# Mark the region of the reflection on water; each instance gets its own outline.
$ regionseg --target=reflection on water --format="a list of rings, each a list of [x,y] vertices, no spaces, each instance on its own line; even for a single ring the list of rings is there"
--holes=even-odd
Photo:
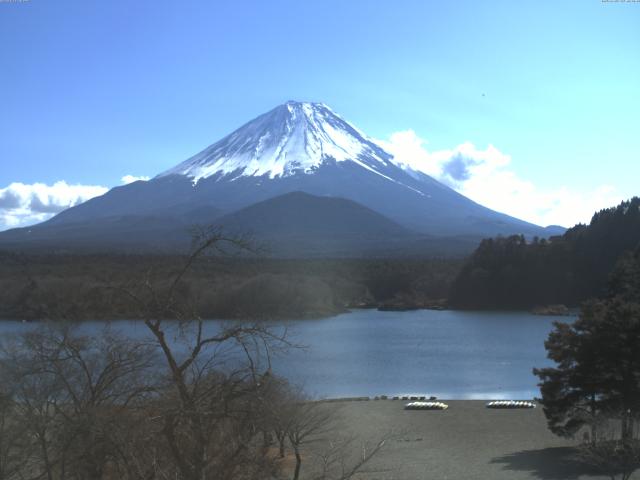
[[[543,344],[555,320],[563,320],[556,317],[543,317],[520,312],[477,312],[439,311],[381,312],[369,310],[361,310],[327,319],[295,323],[295,338],[311,347],[306,352],[295,352],[292,359],[278,359],[277,369],[293,380],[301,382],[309,392],[317,396],[404,395],[434,395],[441,398],[461,399],[512,398],[531,398],[539,394],[531,368],[549,364]]]
[[[274,358],[274,371],[303,386],[308,393],[317,397],[394,395],[423,395],[454,399],[475,399],[530,398],[539,395],[531,368],[548,365],[543,343],[556,320],[571,322],[571,318],[545,317],[519,312],[483,312],[437,311],[381,312],[373,310],[358,310],[326,319],[287,322],[288,330],[295,343],[307,346]],[[130,336],[142,338],[147,335],[144,325],[134,322],[119,321],[111,324]],[[0,334],[21,331],[34,325],[15,322],[2,322],[0,326]],[[100,322],[85,322],[82,329],[98,335],[105,325]],[[212,320],[209,325],[214,328],[220,323]]]

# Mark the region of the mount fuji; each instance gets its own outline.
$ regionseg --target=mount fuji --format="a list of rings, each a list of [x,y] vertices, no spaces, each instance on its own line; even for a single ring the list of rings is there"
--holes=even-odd
[[[312,237],[316,248],[325,236],[334,247],[343,238],[355,253],[369,248],[378,252],[401,251],[406,246],[423,251],[435,245],[459,243],[468,251],[480,237],[513,234],[547,236],[560,232],[544,228],[483,207],[429,176],[398,162],[374,141],[323,104],[290,101],[259,116],[185,161],[147,181],[139,181],[112,189],[106,194],[64,211],[42,224],[0,233],[0,246],[52,248],[163,249],[184,245],[188,238],[187,227],[195,223],[229,225],[238,230],[259,230],[258,234],[279,244],[296,245],[301,255]],[[358,225],[354,230],[339,226]]]

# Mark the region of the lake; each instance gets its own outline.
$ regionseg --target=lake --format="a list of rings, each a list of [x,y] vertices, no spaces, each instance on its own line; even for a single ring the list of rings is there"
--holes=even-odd
[[[487,312],[422,310],[402,312],[381,312],[373,310],[359,310],[329,318],[295,323],[294,338],[310,346],[306,352],[297,352],[289,359],[276,361],[276,369],[293,380],[301,382],[309,393],[319,396],[360,396],[418,394],[450,399],[527,398],[538,396],[537,379],[532,373],[532,367],[551,365],[543,346],[554,321],[571,321],[571,318],[538,316],[521,312]]]
[[[306,392],[316,397],[395,395],[431,395],[448,399],[499,399],[508,398],[529,399],[540,395],[531,368],[549,365],[543,344],[555,321],[572,321],[572,317],[550,317],[521,312],[491,312],[423,310],[400,312],[385,312],[363,309],[323,319],[288,322],[290,337],[294,342],[307,346],[274,359],[274,371],[303,386]],[[128,335],[138,337],[146,334],[145,327],[137,322],[117,321],[110,324]],[[0,334],[22,331],[35,325],[8,321],[0,323]],[[82,329],[97,335],[105,325],[101,322],[85,322]]]

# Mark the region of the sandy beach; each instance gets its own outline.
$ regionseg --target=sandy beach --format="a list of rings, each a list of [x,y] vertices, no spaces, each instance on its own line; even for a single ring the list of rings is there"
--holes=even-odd
[[[436,480],[507,479],[512,480],[537,479],[548,480],[605,478],[591,473],[571,460],[573,448],[578,442],[559,438],[548,431],[542,409],[493,410],[485,408],[485,401],[444,401],[450,408],[443,411],[404,411],[405,401],[371,400],[326,404],[338,410],[339,431],[352,433],[373,443],[391,431],[398,435],[385,443],[385,447],[367,467],[370,472],[357,478],[399,480]]]

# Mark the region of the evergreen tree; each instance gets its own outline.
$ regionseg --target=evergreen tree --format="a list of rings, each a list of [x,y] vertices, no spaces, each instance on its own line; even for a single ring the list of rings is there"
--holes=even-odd
[[[615,207],[597,212],[588,226],[578,225],[568,230],[563,236],[553,237],[547,241],[533,239],[529,242],[519,235],[509,237],[484,240],[462,268],[453,284],[449,294],[450,304],[459,308],[482,308],[527,309],[539,305],[562,304],[578,306],[584,300],[605,294],[607,277],[621,255],[640,246],[640,198],[636,197]]]
[[[557,323],[545,344],[549,358],[556,363],[556,367],[534,369],[534,374],[539,377],[544,410],[550,430],[560,436],[572,436],[584,426],[590,426],[592,443],[597,441],[597,426],[602,419],[619,421],[620,440],[627,442],[633,438],[634,424],[640,416],[640,252],[623,257],[610,277],[609,296],[601,300],[587,302],[583,307],[579,317],[573,324]]]

